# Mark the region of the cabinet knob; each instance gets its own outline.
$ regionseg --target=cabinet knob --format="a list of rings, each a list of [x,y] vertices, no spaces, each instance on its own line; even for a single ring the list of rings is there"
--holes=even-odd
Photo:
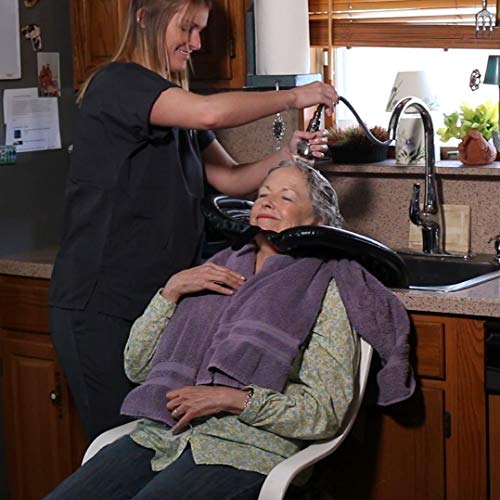
[[[58,390],[54,390],[50,392],[49,396],[51,401],[56,405],[60,405],[61,403],[61,395],[59,391]]]
[[[61,418],[63,417],[63,399],[62,394],[60,374],[56,372],[55,377],[56,386],[54,390],[50,391],[49,396],[50,400],[57,410],[58,417]]]
[[[495,256],[495,260],[499,263],[500,263],[500,235],[498,235],[494,237],[494,246],[496,254]]]

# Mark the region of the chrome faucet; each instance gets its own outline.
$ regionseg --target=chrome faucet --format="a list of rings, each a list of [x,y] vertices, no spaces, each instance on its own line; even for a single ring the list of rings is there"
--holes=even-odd
[[[410,106],[417,110],[423,122],[425,141],[425,189],[423,210],[420,209],[420,184],[414,183],[409,212],[411,222],[422,228],[423,252],[430,254],[443,254],[443,213],[437,189],[435,166],[434,141],[434,132],[432,120],[429,110],[423,101],[414,97],[406,97],[397,104],[391,116],[389,128],[396,130],[401,114]]]
[[[339,97],[339,101],[343,102],[351,111],[365,133],[374,144],[387,145],[396,139],[396,129],[402,113],[411,106],[418,111],[423,123],[425,138],[425,182],[424,205],[422,211],[419,204],[420,196],[420,184],[414,183],[409,212],[411,222],[422,228],[423,252],[429,254],[443,254],[443,214],[436,183],[434,144],[434,132],[432,120],[428,107],[421,99],[410,96],[402,99],[397,103],[391,115],[388,130],[389,136],[387,141],[382,142],[373,135],[349,102],[344,97]]]

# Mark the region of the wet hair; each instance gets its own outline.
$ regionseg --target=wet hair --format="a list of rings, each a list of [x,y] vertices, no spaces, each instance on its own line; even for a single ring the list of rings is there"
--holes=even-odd
[[[298,159],[282,161],[280,164],[270,169],[268,176],[274,171],[283,168],[295,168],[303,173],[308,183],[309,193],[314,215],[318,218],[321,224],[340,228],[343,226],[344,220],[340,212],[337,194],[327,179],[318,171],[305,162]]]
[[[202,7],[211,8],[212,0],[130,0],[119,47],[109,62],[133,62],[139,64],[176,83],[187,89],[188,83],[187,74],[173,74],[170,70],[170,65],[165,47],[165,35],[167,27],[174,15],[184,9],[182,23],[188,22],[197,8]],[[90,81],[101,67],[94,71],[82,86],[78,96],[78,101],[81,101]]]

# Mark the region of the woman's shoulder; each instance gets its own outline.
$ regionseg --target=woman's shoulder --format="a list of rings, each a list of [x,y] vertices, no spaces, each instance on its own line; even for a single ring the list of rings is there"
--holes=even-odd
[[[96,78],[102,80],[119,79],[120,83],[122,84],[126,83],[128,78],[140,78],[163,83],[169,82],[173,86],[172,82],[170,82],[157,73],[139,64],[131,62],[125,62],[115,61],[107,64],[96,73]]]
[[[166,79],[159,74],[139,64],[131,62],[121,62],[115,61],[107,64],[97,71],[92,79],[89,89],[98,90],[107,89],[108,91],[117,92],[123,91],[127,92],[127,88],[141,91],[148,89],[154,89],[154,91],[165,90],[178,85]]]

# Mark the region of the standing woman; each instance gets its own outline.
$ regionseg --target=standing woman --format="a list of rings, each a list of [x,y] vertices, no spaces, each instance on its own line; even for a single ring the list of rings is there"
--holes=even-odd
[[[238,126],[287,109],[298,109],[322,103],[331,111],[338,98],[334,88],[319,82],[291,90],[263,92],[233,92],[202,97],[186,90],[186,69],[192,52],[200,49],[200,35],[208,20],[210,0],[130,0],[126,26],[120,46],[112,61],[95,73],[84,85],[79,96],[80,106],[70,170],[67,182],[62,241],[52,276],[50,295],[52,338],[89,440],[105,430],[124,422],[119,416],[120,404],[132,386],[123,372],[123,350],[133,321],[142,313],[150,298],[170,276],[199,262],[203,231],[200,202],[204,195],[204,180],[224,194],[242,196],[255,190],[273,165],[292,156],[300,139],[310,139],[319,158],[325,145],[320,133],[295,132],[287,147],[265,159],[251,164],[238,165],[221,146],[210,129]]]

